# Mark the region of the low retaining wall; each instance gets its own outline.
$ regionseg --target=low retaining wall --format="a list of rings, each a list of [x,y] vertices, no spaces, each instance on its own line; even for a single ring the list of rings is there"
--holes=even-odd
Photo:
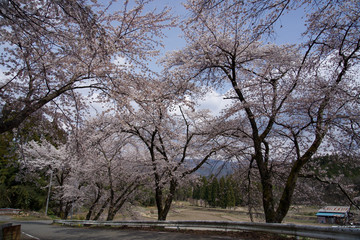
[[[205,229],[225,231],[248,231],[265,232],[279,234],[283,234],[302,237],[306,237],[324,239],[353,240],[360,240],[360,228],[340,227],[326,227],[310,226],[290,224],[262,223],[239,222],[223,221],[97,221],[75,220],[54,220],[54,223],[77,226],[99,226],[128,227],[158,227],[182,229]]]
[[[19,215],[21,211],[21,209],[5,208],[0,208],[0,215]]]

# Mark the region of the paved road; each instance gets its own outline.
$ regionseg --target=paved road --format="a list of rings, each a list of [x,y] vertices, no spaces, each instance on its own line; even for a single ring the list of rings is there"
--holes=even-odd
[[[186,233],[168,232],[160,232],[136,230],[107,229],[82,228],[72,227],[68,227],[57,225],[52,225],[50,221],[33,221],[15,222],[11,221],[15,224],[21,224],[22,236],[22,240],[45,240],[56,239],[60,240],[69,239],[101,240],[117,239],[136,240],[154,239],[155,240],[207,240],[234,239],[226,236],[214,236],[194,235]]]

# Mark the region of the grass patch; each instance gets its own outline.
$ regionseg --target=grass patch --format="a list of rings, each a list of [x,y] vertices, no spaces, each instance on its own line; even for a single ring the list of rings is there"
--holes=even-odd
[[[11,217],[14,218],[12,219],[19,221],[23,221],[40,220],[52,220],[56,218],[56,217],[53,218],[49,216],[36,216],[30,215],[26,216],[25,214],[25,216],[21,215],[16,215]]]

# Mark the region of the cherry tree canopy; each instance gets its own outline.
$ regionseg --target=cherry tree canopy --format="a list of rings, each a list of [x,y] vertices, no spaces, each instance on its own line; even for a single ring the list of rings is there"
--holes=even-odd
[[[115,215],[129,198],[136,188],[142,184],[148,175],[143,173],[149,172],[144,163],[144,157],[135,140],[130,134],[122,132],[119,128],[117,118],[102,115],[87,122],[85,127],[81,129],[80,137],[81,141],[81,160],[77,163],[76,173],[73,175],[84,183],[81,189],[84,195],[83,201],[89,208],[87,219],[93,218],[95,221],[99,218],[106,208],[107,210],[107,220],[113,220]]]
[[[59,211],[59,215],[66,218],[70,210],[71,204],[76,201],[79,197],[78,181],[72,181],[74,165],[77,159],[74,154],[75,154],[70,144],[62,144],[56,147],[43,138],[41,142],[31,141],[21,147],[22,157],[21,166],[23,174],[37,175],[41,172],[45,172],[50,175],[54,174],[55,182],[55,191],[53,191],[54,199],[58,200]],[[68,188],[77,184],[76,188]],[[72,194],[68,194],[70,190]],[[52,180],[50,176],[50,181]]]
[[[101,6],[97,1],[71,0],[49,1],[10,0],[0,2],[0,46],[1,50],[0,59],[0,69],[5,73],[5,78],[0,79],[0,106],[1,110],[0,121],[0,133],[8,131],[19,126],[29,115],[40,109],[44,110],[48,109],[48,115],[55,111],[56,104],[49,109],[49,103],[61,103],[61,105],[74,105],[74,99],[79,99],[78,93],[73,90],[85,88],[100,89],[106,94],[113,84],[120,86],[126,86],[126,68],[120,68],[114,63],[114,59],[121,58],[138,63],[157,53],[155,49],[160,43],[153,39],[162,35],[161,30],[166,26],[170,26],[171,22],[166,9],[162,11],[143,13],[144,7],[149,1],[138,1],[130,7],[129,1],[124,1],[122,9],[114,12],[109,12],[108,7],[112,4],[111,0],[108,6]]]
[[[20,162],[24,173],[39,174],[44,171],[54,173],[55,179],[55,195],[53,198],[59,202],[61,216],[66,218],[72,206],[87,206],[89,210],[87,218],[98,219],[107,208],[108,215],[107,220],[112,220],[116,214],[134,191],[149,174],[143,174],[152,170],[147,168],[142,153],[138,146],[130,134],[121,132],[118,127],[118,123],[117,119],[110,117],[100,116],[95,119],[89,121],[78,131],[77,136],[70,135],[66,143],[61,144],[56,147],[44,139],[39,142],[32,141],[22,146],[23,161]]]
[[[224,112],[224,117],[218,120],[228,137],[239,139],[233,148],[235,155],[247,156],[251,163],[255,162],[261,179],[263,206],[267,222],[281,222],[288,211],[299,174],[302,168],[319,151],[341,150],[330,145],[332,136],[339,136],[336,140],[349,140],[341,143],[350,150],[358,150],[359,112],[359,92],[360,82],[356,74],[359,70],[360,31],[359,24],[359,1],[277,1],[216,1],[194,0],[188,1],[187,8],[193,12],[192,18],[185,24],[184,31],[187,42],[186,47],[167,56],[166,62],[168,69],[188,80],[217,87],[227,84],[233,88],[228,94],[228,98],[233,101],[232,106]],[[267,43],[277,20],[284,14],[300,7],[312,9],[307,18],[307,29],[304,33],[304,43],[290,45],[278,45]],[[280,185],[282,190],[279,196],[275,196],[274,185]],[[281,169],[282,173],[278,175],[274,173]]]
[[[148,174],[153,180],[153,185],[158,212],[158,220],[165,220],[170,209],[175,192],[180,183],[187,180],[190,174],[194,173],[198,169],[211,157],[215,156],[216,152],[223,148],[221,141],[215,136],[211,134],[211,123],[210,118],[206,111],[201,111],[197,112],[193,111],[191,102],[187,101],[183,94],[192,88],[192,84],[187,84],[174,76],[167,76],[162,79],[151,78],[142,76],[134,79],[133,84],[136,86],[131,94],[133,101],[124,107],[124,105],[120,104],[117,113],[120,128],[125,132],[130,134],[136,138],[140,144],[139,147],[145,149],[146,159],[144,166],[151,170]]]

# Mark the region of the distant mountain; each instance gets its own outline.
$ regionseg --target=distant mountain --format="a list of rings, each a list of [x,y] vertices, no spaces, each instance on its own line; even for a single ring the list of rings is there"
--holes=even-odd
[[[211,176],[212,174],[219,178],[233,173],[234,171],[234,163],[226,161],[217,160],[213,159],[210,159],[199,169],[196,172],[196,174],[207,177]]]

